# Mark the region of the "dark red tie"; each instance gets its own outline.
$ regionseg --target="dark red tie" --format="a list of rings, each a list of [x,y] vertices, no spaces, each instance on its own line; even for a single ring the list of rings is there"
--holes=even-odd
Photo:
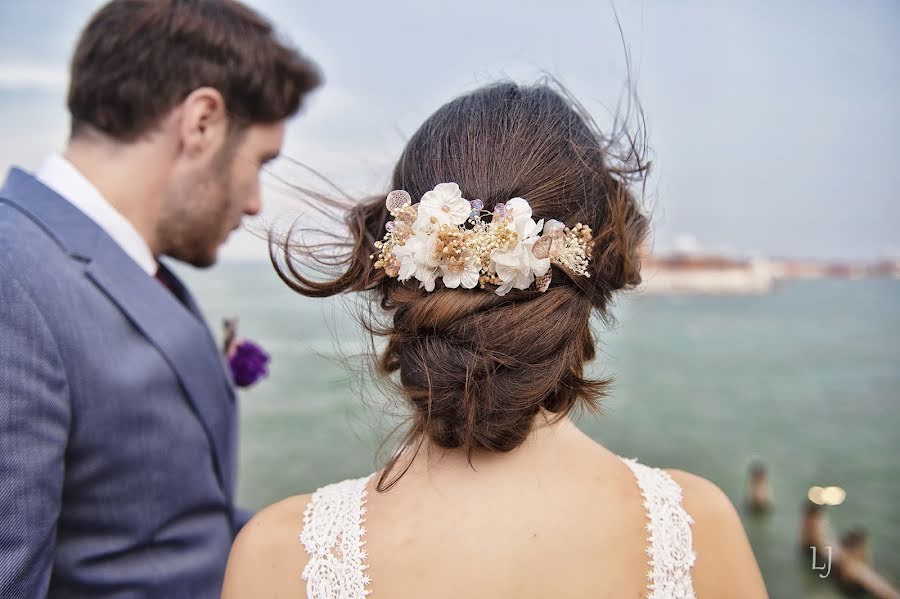
[[[168,275],[161,266],[157,268],[155,276],[156,280],[162,284],[179,302],[186,305],[184,300],[177,291],[178,287],[175,283]]]
[[[155,276],[156,280],[159,282],[171,292],[172,290],[164,275],[160,269],[157,269]]]

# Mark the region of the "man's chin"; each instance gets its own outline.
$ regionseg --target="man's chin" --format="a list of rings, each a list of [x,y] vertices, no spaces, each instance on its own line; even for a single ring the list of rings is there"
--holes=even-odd
[[[169,257],[197,268],[203,269],[211,267],[217,263],[218,257],[218,247],[210,252],[194,253],[172,253],[168,254]]]
[[[191,263],[194,267],[205,269],[213,266],[217,263],[218,257],[218,252],[214,251],[212,254],[201,257]]]
[[[209,268],[213,266],[217,263],[217,257],[213,257],[212,259],[207,260],[199,261],[192,263],[193,266],[200,269],[204,269]]]

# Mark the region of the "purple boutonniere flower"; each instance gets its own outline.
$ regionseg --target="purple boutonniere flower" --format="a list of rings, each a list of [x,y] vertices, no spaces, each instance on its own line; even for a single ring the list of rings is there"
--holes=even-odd
[[[271,357],[257,344],[248,340],[243,340],[236,344],[228,356],[228,362],[236,387],[249,387],[268,374],[267,365]]]

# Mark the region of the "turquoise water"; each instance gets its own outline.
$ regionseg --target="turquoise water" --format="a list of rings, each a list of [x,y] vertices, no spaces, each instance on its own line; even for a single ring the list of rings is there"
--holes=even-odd
[[[719,484],[739,508],[772,598],[839,597],[828,580],[821,581],[796,551],[800,507],[810,485],[841,485],[848,493],[845,503],[828,511],[835,531],[859,524],[868,528],[875,566],[895,584],[900,582],[900,311],[900,280],[792,281],[763,297],[626,297],[618,303],[616,329],[601,333],[602,345],[594,370],[617,378],[603,416],[580,418],[580,426],[611,450],[650,464],[690,470]],[[310,491],[327,482],[372,472],[379,464],[375,456],[396,418],[397,408],[382,400],[357,354],[365,350],[364,339],[341,301],[304,299],[285,288],[266,264],[226,264],[204,272],[180,270],[194,291],[218,335],[223,316],[240,316],[240,333],[263,344],[273,356],[271,376],[242,396],[240,502],[256,509],[285,496]],[[746,467],[755,455],[768,464],[776,508],[770,516],[758,518],[742,513]]]

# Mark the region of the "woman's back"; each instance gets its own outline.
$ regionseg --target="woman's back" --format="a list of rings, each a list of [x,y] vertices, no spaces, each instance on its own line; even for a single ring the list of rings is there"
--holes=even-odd
[[[236,543],[226,583],[225,597],[264,596],[306,597],[311,599],[364,597],[367,591],[378,597],[519,597],[691,597],[695,596],[765,597],[761,578],[732,506],[713,484],[683,472],[669,473],[621,458],[596,444],[566,421],[533,432],[524,444],[510,453],[474,456],[472,468],[463,454],[445,453],[441,456],[419,454],[408,471],[388,493],[374,492],[375,476],[322,488],[314,496],[304,495],[285,500],[257,516]],[[691,507],[700,518],[692,528]],[[685,492],[684,511],[680,498],[682,486]]]

